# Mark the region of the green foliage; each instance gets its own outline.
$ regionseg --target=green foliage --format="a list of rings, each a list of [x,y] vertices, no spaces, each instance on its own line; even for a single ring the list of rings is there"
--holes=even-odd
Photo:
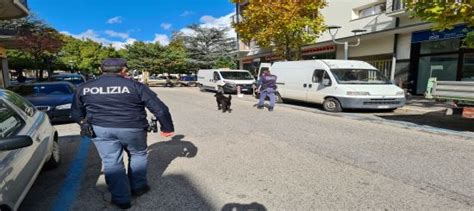
[[[264,48],[275,48],[277,54],[289,60],[300,59],[301,46],[315,41],[325,29],[324,19],[320,11],[328,4],[325,0],[282,0],[278,1],[270,0],[249,0],[249,4],[244,9],[241,20],[233,25],[235,29],[239,34],[244,42],[256,41],[258,45]],[[235,3],[240,3],[244,0],[231,0]]]
[[[203,69],[208,69],[213,67],[220,57],[228,57],[230,53],[236,49],[236,43],[235,38],[228,38],[226,35],[229,30],[228,28],[210,28],[202,27],[198,25],[192,25],[187,27],[194,32],[190,34],[185,34],[181,33],[176,35],[176,39],[180,39],[183,41],[188,53],[189,59],[189,63],[192,70]]]
[[[474,27],[474,0],[407,0],[407,9],[411,12],[413,17],[417,17],[424,21],[431,22],[434,24],[433,28],[437,30],[442,30],[449,29],[453,28],[456,24],[465,23],[469,26]],[[467,37],[464,41],[466,46],[473,48],[474,46],[474,32],[470,32]]]
[[[65,36],[64,39],[65,44],[61,50],[59,59],[62,64],[69,70],[74,71],[81,71],[81,72],[97,74],[99,73],[99,68],[102,61],[107,58],[114,57],[120,57],[120,54],[113,48],[109,46],[104,46],[100,44],[88,39],[84,40],[80,40],[69,36]]]
[[[221,68],[225,68],[236,69],[237,67],[237,65],[235,59],[231,57],[227,56],[223,56],[223,57],[218,58],[214,63],[212,67],[212,68],[216,69]]]
[[[7,52],[8,62],[10,69],[20,70],[25,69],[34,69],[36,65],[35,66],[34,60],[29,54],[23,51],[19,50],[8,50]]]
[[[132,44],[126,46],[127,53],[126,58],[128,61],[128,65],[130,69],[136,69],[142,71],[148,71],[152,73],[160,73],[164,72],[162,68],[162,61],[160,57],[160,53],[164,51],[164,47],[157,43],[147,43],[139,41]]]

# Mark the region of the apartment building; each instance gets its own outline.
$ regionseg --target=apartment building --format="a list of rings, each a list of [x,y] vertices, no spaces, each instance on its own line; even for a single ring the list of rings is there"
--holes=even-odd
[[[6,48],[12,48],[16,46],[16,41],[15,37],[16,33],[17,33],[15,29],[0,29],[0,54],[1,68],[2,72],[0,75],[0,88],[7,87],[9,82],[9,71],[7,58],[6,53]],[[0,0],[0,20],[4,20],[24,17],[29,15],[29,12],[26,0]]]
[[[357,29],[367,30],[361,36],[361,46],[349,48],[349,59],[354,59],[366,61],[372,64],[382,71],[387,77],[404,87],[414,94],[421,94],[425,92],[428,79],[430,75],[435,76],[442,80],[474,80],[474,49],[467,49],[462,47],[462,39],[470,30],[464,25],[457,26],[452,30],[437,32],[430,30],[431,24],[410,18],[404,7],[403,0],[328,0],[328,6],[322,11],[327,25],[334,25],[341,26],[336,36],[336,40],[340,42],[354,42],[356,37],[351,31]],[[303,59],[344,59],[344,47],[333,43],[331,35],[326,30],[316,42],[303,47]],[[239,40],[238,60],[242,69],[255,71],[261,62],[273,62],[277,59],[271,49],[262,49],[254,42],[246,44]],[[234,21],[240,21],[242,13],[249,1],[235,5],[237,14]]]

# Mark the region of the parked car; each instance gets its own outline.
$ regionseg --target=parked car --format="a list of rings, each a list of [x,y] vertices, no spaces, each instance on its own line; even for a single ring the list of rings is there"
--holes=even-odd
[[[57,131],[50,123],[48,116],[44,113],[39,111],[29,102],[22,97],[8,90],[0,89],[0,183],[0,210],[17,210],[19,206],[33,184],[43,167],[54,168],[60,164],[60,156]]]
[[[53,75],[52,77],[53,81],[64,81],[69,82],[77,86],[85,82],[86,82],[86,78],[83,75],[79,74],[71,73],[73,74],[65,74]]]
[[[197,84],[197,76],[195,75],[185,75],[180,77],[180,81],[181,85],[186,86],[196,86]]]
[[[198,85],[202,91],[215,91],[227,93],[236,93],[239,86],[242,93],[253,93],[253,85],[255,84],[255,80],[249,71],[245,70],[238,70],[216,69],[209,70],[199,70],[198,75]]]
[[[404,91],[390,82],[384,75],[373,66],[363,61],[347,60],[307,60],[305,61],[277,62],[272,65],[264,63],[260,66],[259,75],[265,68],[270,68],[271,73],[278,77],[277,81],[278,89],[277,95],[279,100],[286,99],[318,103],[323,105],[324,110],[331,112],[339,112],[345,109],[376,109],[393,110],[404,105],[406,101]]]
[[[147,85],[150,86],[181,86],[181,84],[179,80],[176,76],[166,76],[162,75],[164,76],[150,76],[147,82]]]
[[[52,122],[58,122],[71,121],[71,106],[73,97],[76,87],[72,83],[68,82],[45,82],[41,83],[26,84],[15,88],[14,91],[25,97],[28,100],[39,110],[47,113]]]

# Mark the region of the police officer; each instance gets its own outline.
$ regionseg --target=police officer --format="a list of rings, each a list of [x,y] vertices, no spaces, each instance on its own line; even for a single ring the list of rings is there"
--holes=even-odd
[[[106,181],[112,196],[112,203],[122,209],[127,209],[131,207],[131,195],[136,196],[142,195],[150,190],[147,181],[147,133],[148,123],[146,117],[145,106],[155,115],[161,126],[161,136],[169,137],[174,135],[174,128],[171,116],[167,106],[146,86],[136,81],[124,78],[123,74],[127,69],[126,61],[118,58],[110,58],[103,61],[101,68],[103,75],[97,79],[89,81],[79,86],[74,96],[72,107],[72,116],[81,126],[81,134],[88,134],[94,143],[101,158]],[[123,165],[123,151],[129,155],[128,176]]]
[[[270,101],[270,106],[268,109],[269,111],[273,111],[275,104],[275,94],[277,87],[276,83],[277,79],[277,76],[271,74],[269,70],[264,70],[262,75],[259,81],[258,82],[258,86],[257,90],[260,94],[259,101],[257,107],[259,109],[263,109],[264,105],[264,102],[267,96],[269,97]]]

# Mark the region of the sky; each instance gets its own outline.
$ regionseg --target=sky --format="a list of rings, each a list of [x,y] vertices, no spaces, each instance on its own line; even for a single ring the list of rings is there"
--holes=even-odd
[[[186,27],[193,23],[200,24],[206,27],[230,27],[231,17],[235,11],[235,5],[228,0],[115,0],[29,0],[28,5],[32,13],[52,26],[62,33],[66,34],[79,38],[89,38],[106,45],[110,44],[118,49],[123,48],[125,44],[132,43],[137,40],[148,42],[159,42],[164,45],[168,44],[173,32],[180,31],[187,33],[191,33]],[[230,31],[227,36],[234,36],[234,32]]]

